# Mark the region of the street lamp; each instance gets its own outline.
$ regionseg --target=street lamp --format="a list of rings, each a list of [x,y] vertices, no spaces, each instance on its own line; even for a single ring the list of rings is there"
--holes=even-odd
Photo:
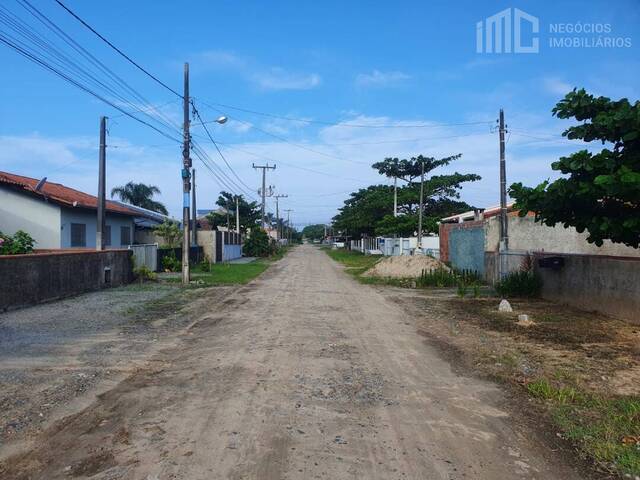
[[[227,122],[228,118],[229,117],[223,116],[221,116],[215,121],[219,124],[223,124]]]

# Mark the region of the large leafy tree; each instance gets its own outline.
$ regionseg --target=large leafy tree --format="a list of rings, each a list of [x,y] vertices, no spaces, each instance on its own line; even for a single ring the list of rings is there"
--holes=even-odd
[[[640,241],[640,102],[631,103],[626,99],[613,101],[606,97],[594,97],[582,89],[575,89],[559,102],[552,111],[555,116],[565,119],[574,118],[581,123],[566,130],[563,135],[570,139],[578,139],[586,142],[599,141],[608,146],[595,154],[583,149],[552,163],[552,168],[566,175],[552,182],[546,181],[533,188],[526,187],[519,183],[512,184],[509,192],[523,216],[530,211],[535,212],[536,220],[550,226],[562,223],[565,227],[574,226],[579,232],[588,231],[588,241],[600,246],[605,239],[638,248]]]
[[[256,202],[248,202],[241,194],[238,198],[238,206],[240,221],[240,229],[243,234],[249,229],[256,226],[259,222],[260,216],[260,208]],[[224,191],[220,194],[215,204],[228,211],[228,217],[231,228],[234,229],[236,224],[236,196],[228,192]],[[212,212],[207,215],[207,218],[211,223],[214,228],[218,226],[227,226],[227,213],[219,212]]]
[[[402,181],[398,189],[398,217],[393,216],[393,187],[385,185],[372,186],[353,193],[334,219],[334,228],[348,231],[352,236],[370,235],[391,235],[408,236],[417,231],[420,194],[420,179],[422,166],[424,162],[425,179],[424,184],[424,211],[423,226],[424,232],[436,232],[438,227],[437,223],[442,217],[473,208],[464,202],[459,201],[461,189],[464,183],[478,180],[482,177],[475,174],[463,174],[456,172],[449,174],[433,175],[432,171],[440,167],[446,166],[462,156],[456,155],[439,159],[420,155],[409,159],[387,158],[383,161],[375,163],[372,167],[381,174],[391,178],[396,177]]]
[[[127,185],[115,187],[111,190],[111,197],[119,197],[121,201],[143,208],[166,215],[168,215],[168,212],[165,206],[160,202],[153,200],[154,195],[162,193],[157,186],[151,185],[147,185],[142,183],[128,182]]]
[[[306,238],[314,240],[318,240],[324,238],[325,230],[325,224],[315,224],[313,225],[308,225],[303,228],[301,234]]]

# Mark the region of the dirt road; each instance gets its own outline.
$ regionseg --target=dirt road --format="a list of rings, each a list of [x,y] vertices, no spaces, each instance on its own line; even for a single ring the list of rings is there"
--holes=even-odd
[[[185,479],[503,479],[569,479],[581,477],[519,427],[504,407],[504,395],[495,385],[454,373],[447,362],[417,334],[414,321],[373,288],[357,284],[322,252],[311,246],[301,246],[280,261],[256,281],[240,289],[223,303],[214,302],[177,343],[157,353],[146,366],[98,398],[90,407],[57,423],[41,435],[33,449],[5,459],[0,469],[0,478]]]

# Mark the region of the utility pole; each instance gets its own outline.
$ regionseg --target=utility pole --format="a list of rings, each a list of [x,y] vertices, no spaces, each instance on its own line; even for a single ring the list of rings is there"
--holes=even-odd
[[[192,207],[191,205],[192,211],[192,226],[191,224],[192,232],[192,245],[197,247],[197,220],[196,197],[196,170],[192,168]]]
[[[506,252],[508,249],[508,228],[507,205],[506,178],[505,143],[505,134],[504,111],[500,108],[499,117],[499,131],[500,153],[500,227],[499,264],[500,271],[498,276],[501,278],[507,273],[501,253],[502,251]]]
[[[292,244],[291,243],[291,232],[290,217],[290,213],[294,210],[290,209],[286,209],[285,211],[287,212],[287,220],[288,236],[287,234],[288,241],[288,245]]]
[[[101,116],[100,121],[99,152],[99,169],[98,192],[97,217],[96,244],[96,250],[103,250],[105,245],[105,241],[104,235],[106,228],[105,215],[106,197],[106,116]]]
[[[266,170],[271,169],[276,170],[276,165],[271,166],[270,167],[268,163],[263,166],[252,164],[253,169],[262,169],[262,187],[261,192],[262,200],[261,213],[262,227],[266,230],[265,206],[266,186]]]
[[[189,203],[190,183],[190,171],[192,164],[190,156],[190,139],[189,128],[190,124],[189,91],[189,63],[184,63],[184,78],[183,111],[184,120],[183,131],[183,167],[182,171],[183,189],[183,231],[182,254],[182,283],[187,286],[190,281],[189,252],[189,213],[190,207]]]
[[[394,176],[394,207],[393,211],[394,213],[394,217],[397,217],[397,178],[398,177]]]
[[[274,197],[276,201],[276,222],[277,226],[276,239],[280,241],[281,235],[281,224],[279,214],[279,198],[286,198],[289,196],[285,194],[275,194]]]
[[[239,234],[240,234],[240,223],[239,204],[239,196],[237,195],[235,196],[236,210],[236,233]]]
[[[422,223],[423,215],[424,181],[424,161],[421,161],[421,176],[420,195],[419,208],[418,231],[418,249],[421,255],[422,251]]]

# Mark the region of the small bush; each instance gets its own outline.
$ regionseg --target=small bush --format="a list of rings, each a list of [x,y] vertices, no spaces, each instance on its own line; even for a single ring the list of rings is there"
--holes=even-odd
[[[175,257],[175,252],[171,251],[170,253],[162,258],[162,266],[164,271],[168,271],[173,272],[179,271],[181,268],[181,262]]]
[[[32,252],[34,247],[35,241],[29,234],[19,229],[13,236],[0,232],[0,255],[7,255],[24,254]]]
[[[539,297],[542,287],[542,279],[532,270],[522,270],[515,272],[511,272],[503,279],[495,285],[495,289],[498,294],[504,297]]]
[[[258,257],[267,257],[276,252],[277,247],[272,244],[269,237],[263,228],[254,228],[243,246],[244,251],[247,256]]]
[[[416,287],[435,287],[439,288],[450,287],[457,287],[461,282],[466,286],[480,282],[480,279],[477,272],[469,270],[462,270],[458,271],[454,270],[448,270],[444,268],[440,268],[432,270],[423,270],[420,277],[416,281]]]
[[[134,269],[134,274],[138,280],[142,283],[148,280],[155,280],[157,275],[146,266],[147,265],[142,265],[141,267]]]
[[[464,298],[466,296],[468,288],[467,283],[466,285],[464,281],[460,280],[458,283],[457,288],[457,294],[460,298]]]

